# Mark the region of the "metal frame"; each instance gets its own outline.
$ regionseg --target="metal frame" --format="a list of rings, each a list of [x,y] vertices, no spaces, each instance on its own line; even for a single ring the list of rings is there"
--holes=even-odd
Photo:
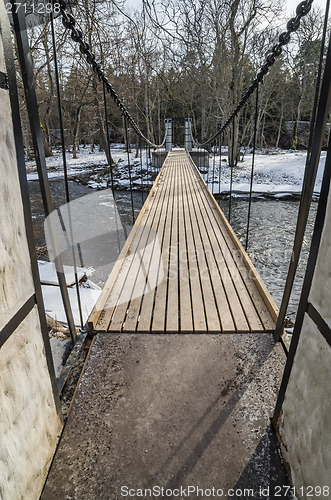
[[[51,196],[42,137],[35,86],[32,61],[27,34],[27,29],[23,6],[24,4],[23,0],[15,1],[11,0],[13,21],[17,46],[17,51],[21,69],[26,101],[30,124],[31,134],[35,152],[39,180],[46,219],[54,210]],[[76,343],[77,337],[63,268],[63,266],[53,217],[49,217],[49,230],[56,269],[62,298],[72,341]]]
[[[309,301],[309,296],[310,292],[320,246],[321,239],[325,221],[327,204],[330,195],[331,173],[331,138],[330,138],[324,172],[320,196],[308,261],[306,273],[304,281],[296,320],[293,335],[280,389],[272,421],[275,428],[277,427],[279,418],[284,400],[292,369],[294,360],[298,345],[305,315],[307,313],[311,319],[316,325],[320,332],[331,346],[331,333],[330,329],[313,305]],[[319,107],[325,107],[324,101],[320,100]],[[331,58],[330,44],[328,56]],[[324,70],[327,71],[329,66]],[[330,83],[330,91],[331,89],[331,81]]]
[[[46,319],[37,262],[35,251],[35,243],[33,235],[33,229],[26,171],[25,164],[23,140],[20,117],[17,89],[16,75],[10,27],[7,12],[3,0],[0,0],[0,7],[1,31],[5,59],[8,75],[8,83],[9,87],[16,155],[23,208],[25,226],[27,241],[31,264],[32,274],[35,292],[12,318],[0,333],[0,348],[32,310],[37,303],[38,312],[46,355],[46,360],[51,382],[53,396],[58,417],[61,423],[63,423],[62,413],[59,396],[57,388],[54,367],[48,334]]]
[[[23,305],[0,331],[0,349],[9,338],[16,330],[29,314],[32,310],[36,304],[36,296],[34,293]]]
[[[324,319],[322,317],[315,307],[309,302],[308,301],[306,311],[310,318],[315,324],[318,328],[321,333],[324,337],[328,344],[331,346],[331,329]]]
[[[172,134],[173,136],[172,127],[172,119],[169,118],[165,120],[166,137],[165,148],[165,149],[167,152],[171,152],[172,148]]]
[[[191,152],[193,147],[192,135],[191,128],[191,118],[186,118],[185,121],[185,149],[189,152]]]
[[[309,213],[314,186],[320,158],[326,125],[328,119],[331,102],[331,39],[330,37],[324,72],[313,137],[311,143],[311,152],[308,159],[305,171],[299,213],[297,223],[292,255],[283,295],[282,301],[274,335],[275,341],[279,340],[282,332],[287,308],[289,301],[296,272]]]

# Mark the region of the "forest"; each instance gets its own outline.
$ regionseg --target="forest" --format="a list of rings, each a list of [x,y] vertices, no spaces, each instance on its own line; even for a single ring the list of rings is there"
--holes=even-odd
[[[276,0],[222,0],[143,0],[135,9],[118,0],[71,0],[69,6],[76,23],[116,91],[143,132],[152,142],[161,143],[164,135],[164,119],[175,117],[191,117],[193,136],[202,142],[215,132],[226,119],[255,76],[288,21],[284,2]],[[302,147],[297,138],[298,125],[303,122],[309,122],[313,105],[323,26],[323,11],[313,6],[264,80],[259,92],[257,135],[257,145],[259,149],[274,147]],[[107,152],[107,141],[103,87],[89,67],[79,48],[63,25],[60,18],[55,16],[55,42],[59,68],[61,101],[67,148],[76,159],[80,144],[92,144]],[[53,147],[59,144],[60,140],[51,26],[49,18],[40,22],[33,22],[29,34],[35,74],[41,124],[44,135],[46,155],[51,155]],[[237,147],[251,145],[253,132],[254,98],[244,106],[237,122]],[[107,110],[110,142],[124,142],[122,115],[115,103],[107,95]],[[27,156],[33,155],[27,120],[25,118],[24,137]],[[22,113],[25,113],[22,84],[20,88]],[[139,144],[131,129],[129,142]],[[290,136],[290,142],[283,141],[286,134]],[[221,140],[226,144],[229,139],[227,135]]]

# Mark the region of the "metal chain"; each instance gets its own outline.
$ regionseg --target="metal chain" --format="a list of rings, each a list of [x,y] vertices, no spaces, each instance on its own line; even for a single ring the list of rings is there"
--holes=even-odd
[[[302,18],[307,15],[311,8],[313,0],[308,0],[300,2],[296,9],[296,17],[290,19],[287,24],[287,31],[280,34],[277,44],[272,47],[271,52],[266,58],[266,62],[262,66],[252,83],[242,96],[237,106],[220,129],[211,137],[206,141],[202,143],[199,143],[192,138],[197,147],[204,147],[212,142],[225,131],[230,124],[235,118],[244,105],[267,74],[270,68],[275,63],[275,59],[281,55],[283,47],[289,43],[292,33],[298,30]]]
[[[158,145],[153,143],[146,137],[144,135],[130,114],[106,76],[105,72],[102,70],[101,66],[96,60],[95,55],[92,51],[90,45],[83,40],[83,35],[81,31],[75,27],[76,23],[76,20],[72,14],[67,12],[67,2],[64,0],[53,0],[60,5],[60,10],[62,18],[62,22],[65,28],[71,31],[71,37],[73,41],[79,44],[80,52],[85,56],[88,63],[98,78],[98,80],[104,84],[106,89],[120,110],[122,114],[131,125],[137,134],[149,145],[154,148],[160,148],[165,144],[166,134],[162,142],[162,143]]]

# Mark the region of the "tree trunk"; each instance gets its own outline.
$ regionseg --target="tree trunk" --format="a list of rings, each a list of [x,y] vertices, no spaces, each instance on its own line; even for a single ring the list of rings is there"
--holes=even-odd
[[[206,116],[206,111],[205,102],[204,99],[201,105],[201,139],[203,142],[206,138],[205,120]]]
[[[283,119],[284,113],[284,104],[282,99],[281,108],[281,115],[279,125],[277,137],[276,143],[275,147],[278,148],[280,139],[281,132]]]
[[[48,103],[45,116],[43,129],[44,135],[44,145],[45,153],[46,157],[52,156],[51,144],[50,139],[50,121],[52,106],[55,94],[54,83],[52,73],[50,58],[50,51],[48,47],[47,36],[47,31],[45,30],[43,38],[43,43],[45,51],[48,80],[50,92]]]
[[[78,108],[76,118],[76,120],[74,132],[73,151],[73,159],[77,159],[77,152],[79,144],[79,131],[81,116],[82,106],[81,104]]]
[[[106,155],[108,165],[110,166],[111,164],[111,157],[108,145],[108,140],[105,129],[99,103],[97,88],[97,83],[95,78],[94,77],[93,84],[94,98],[94,102],[96,113],[97,123],[99,128],[101,141]]]
[[[236,167],[238,163],[239,159],[240,152],[239,143],[239,122],[238,118],[234,118],[234,124],[231,128],[231,131],[229,135],[228,148],[228,158],[229,166],[232,167]],[[234,132],[234,137],[233,135]]]

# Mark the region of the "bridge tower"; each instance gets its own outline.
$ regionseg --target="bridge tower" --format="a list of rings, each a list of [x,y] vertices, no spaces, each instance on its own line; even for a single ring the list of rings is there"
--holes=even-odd
[[[172,141],[173,137],[172,124],[175,121],[185,122],[185,139],[184,146],[185,144],[185,149],[189,151],[192,151],[192,146],[191,123],[191,118],[168,118],[165,120],[166,136],[166,151],[169,152],[172,150]]]
[[[172,121],[171,119],[167,119],[165,120],[166,134],[166,151],[169,152],[172,150]]]
[[[191,124],[191,120],[190,118],[186,118],[185,121],[185,149],[190,152],[192,151],[192,143]]]

